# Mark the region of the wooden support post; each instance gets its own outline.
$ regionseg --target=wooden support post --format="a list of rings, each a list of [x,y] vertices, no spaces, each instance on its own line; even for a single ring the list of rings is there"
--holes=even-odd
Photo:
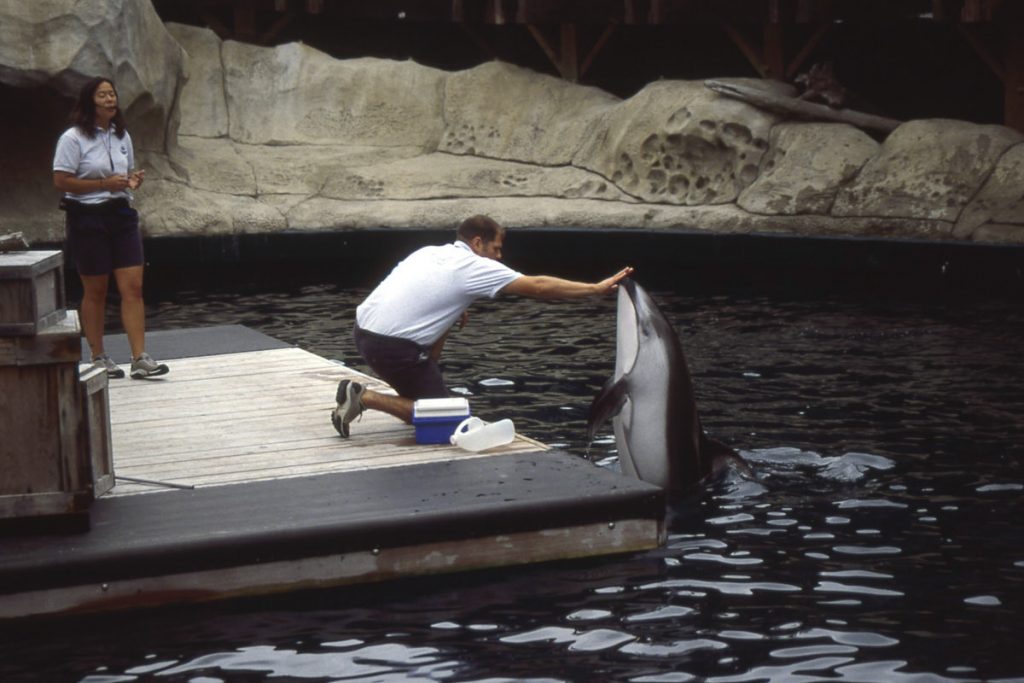
[[[1004,124],[1024,133],[1024,23],[1013,22],[1004,28],[1006,35],[1006,49],[1004,91]]]
[[[491,22],[498,25],[502,25],[506,23],[506,19],[503,4],[503,0],[491,0],[489,4],[489,18]]]
[[[518,0],[516,7],[516,15],[515,22],[521,24],[529,23],[529,19],[530,15],[528,5],[528,0]]]
[[[664,0],[650,0],[650,5],[648,17],[648,23],[654,25],[659,25],[664,23]]]
[[[785,61],[782,23],[770,22],[764,25],[764,42],[763,47],[766,78],[781,80],[785,77]]]

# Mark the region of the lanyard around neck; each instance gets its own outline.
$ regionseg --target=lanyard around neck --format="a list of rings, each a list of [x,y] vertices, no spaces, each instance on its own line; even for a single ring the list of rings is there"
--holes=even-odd
[[[114,173],[114,163],[112,157],[112,153],[111,132],[109,127],[104,131],[102,131],[105,135],[104,145],[106,150],[108,153],[108,161],[109,159],[111,173]]]

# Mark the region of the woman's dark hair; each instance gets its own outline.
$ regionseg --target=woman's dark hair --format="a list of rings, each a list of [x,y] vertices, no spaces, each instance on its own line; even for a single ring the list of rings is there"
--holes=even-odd
[[[84,84],[80,91],[71,114],[71,122],[82,134],[91,139],[95,136],[96,120],[94,95],[102,83],[109,83],[117,95],[116,87],[111,79],[104,77],[94,77]],[[118,138],[123,138],[126,128],[124,117],[120,107],[120,101],[118,98],[118,108],[111,122],[115,128],[115,133]]]
[[[501,225],[489,217],[481,215],[477,215],[466,219],[460,224],[457,230],[457,236],[464,241],[468,242],[475,237],[481,237],[484,243],[489,243],[494,241],[499,235],[503,235],[505,230]]]

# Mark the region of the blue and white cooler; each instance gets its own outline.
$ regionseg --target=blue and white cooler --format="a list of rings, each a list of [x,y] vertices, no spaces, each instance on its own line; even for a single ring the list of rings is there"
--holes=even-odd
[[[449,444],[452,435],[461,422],[470,416],[470,408],[467,398],[451,398],[421,399],[414,402],[413,419],[416,443],[421,444]]]

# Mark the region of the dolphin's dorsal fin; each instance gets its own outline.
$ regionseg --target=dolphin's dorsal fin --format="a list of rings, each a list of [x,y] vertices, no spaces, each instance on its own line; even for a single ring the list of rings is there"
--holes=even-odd
[[[710,438],[703,432],[701,438],[700,461],[704,476],[716,476],[730,466],[737,470],[740,474],[750,479],[754,479],[755,475],[744,459],[732,448],[714,439]]]
[[[626,378],[622,377],[617,380],[609,378],[591,404],[588,420],[588,442],[592,441],[598,429],[610,419],[619,413],[625,403],[628,395]]]

